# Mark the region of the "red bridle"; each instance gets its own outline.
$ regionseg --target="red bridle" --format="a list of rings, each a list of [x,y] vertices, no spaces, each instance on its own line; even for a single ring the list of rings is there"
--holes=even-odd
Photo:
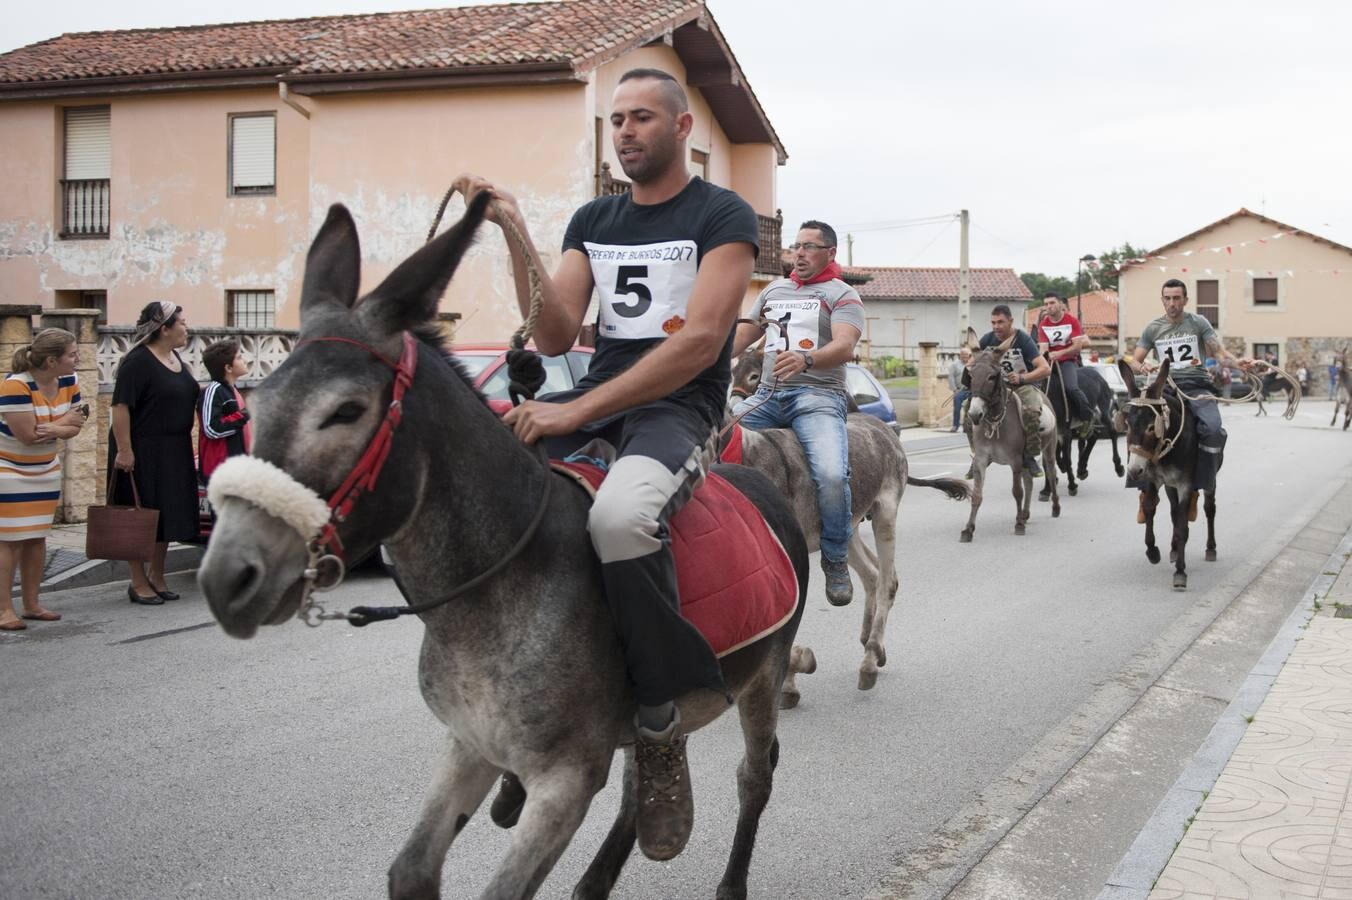
[[[295,349],[314,343],[346,343],[364,350],[395,371],[392,398],[382,422],[348,476],[329,499],[330,518],[315,542],[314,550],[344,559],[344,548],[337,532],[338,526],[345,521],[363,493],[374,490],[391,448],[395,431],[402,419],[402,398],[412,383],[416,369],[418,348],[417,341],[408,331],[402,333],[402,353],[397,363],[361,341],[340,337],[324,337],[302,340],[295,345]]]

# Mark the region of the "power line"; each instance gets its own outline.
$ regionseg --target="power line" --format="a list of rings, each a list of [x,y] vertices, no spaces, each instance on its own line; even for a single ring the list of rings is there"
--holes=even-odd
[[[911,257],[906,264],[908,266],[921,256],[949,230],[956,219],[956,217],[949,219],[942,229],[919,251]]]
[[[872,222],[846,226],[843,230],[852,233],[901,229],[915,227],[919,227],[953,221],[959,217],[957,213],[920,217],[909,219]]]

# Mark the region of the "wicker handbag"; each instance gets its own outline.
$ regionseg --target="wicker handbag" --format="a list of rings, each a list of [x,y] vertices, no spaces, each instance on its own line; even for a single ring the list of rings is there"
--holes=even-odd
[[[112,504],[114,481],[118,473],[115,468],[110,474],[105,505],[89,507],[86,543],[86,558],[93,559],[136,561],[149,561],[154,553],[159,510],[141,507],[134,477],[127,473],[132,486],[134,506],[120,506]]]

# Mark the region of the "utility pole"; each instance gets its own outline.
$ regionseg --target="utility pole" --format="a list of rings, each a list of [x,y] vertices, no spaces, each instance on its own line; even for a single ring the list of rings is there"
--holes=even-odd
[[[847,265],[853,266],[853,247],[854,239],[852,234],[847,233]]]
[[[958,294],[958,348],[966,344],[969,325],[970,313],[969,227],[969,211],[963,208],[960,212],[960,260]]]

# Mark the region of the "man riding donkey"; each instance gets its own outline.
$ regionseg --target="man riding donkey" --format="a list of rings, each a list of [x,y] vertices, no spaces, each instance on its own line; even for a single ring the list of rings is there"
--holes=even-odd
[[[852,584],[847,565],[852,516],[846,419],[848,400],[844,364],[852,359],[864,325],[863,306],[857,292],[840,278],[842,268],[836,263],[837,235],[832,227],[814,219],[801,224],[796,240],[789,248],[795,255],[791,276],[773,282],[761,292],[750,315],[768,324],[738,324],[732,352],[738,356],[765,333],[764,364],[757,392],[740,402],[732,411],[746,429],[792,428],[806,454],[821,519],[821,562],[829,601],[843,606],[852,600]]]
[[[1014,327],[1011,310],[1007,305],[1001,304],[993,308],[991,318],[992,330],[979,339],[979,349],[997,348],[1008,341],[1009,345],[999,363],[1018,400],[1024,435],[1023,467],[1035,478],[1043,475],[1038,459],[1041,445],[1041,412],[1044,401],[1042,392],[1034,385],[1050,376],[1050,366],[1031,337],[1021,329]],[[972,438],[971,425],[969,421],[965,426],[970,444]]]
[[[1088,346],[1088,339],[1078,319],[1066,310],[1064,300],[1057,292],[1049,291],[1043,297],[1042,316],[1038,323],[1036,336],[1040,350],[1048,359],[1060,381],[1060,386],[1049,385],[1048,391],[1064,390],[1069,406],[1067,411],[1072,432],[1082,437],[1089,437],[1094,428],[1094,411],[1080,387],[1078,379],[1081,351]]]
[[[1227,350],[1211,322],[1199,314],[1186,312],[1187,290],[1185,283],[1178,279],[1168,279],[1161,288],[1161,301],[1165,314],[1149,323],[1143,331],[1127,364],[1138,375],[1147,375],[1166,359],[1170,362],[1169,375],[1178,389],[1194,422],[1199,445],[1193,469],[1189,521],[1196,519],[1197,491],[1213,492],[1227,436],[1222,425],[1219,404],[1213,399],[1218,393],[1205,367],[1206,356],[1214,357],[1220,365],[1233,365],[1246,371],[1255,363],[1252,358],[1237,358]],[[1127,487],[1139,489],[1138,524],[1144,524],[1147,518],[1145,485],[1128,476]],[[1153,350],[1156,360],[1152,363],[1146,358]]]
[[[684,848],[692,827],[693,807],[685,742],[675,698],[698,687],[727,694],[717,659],[703,636],[681,616],[667,523],[700,483],[710,461],[708,445],[722,422],[729,385],[733,330],[758,250],[758,223],[754,211],[739,195],[689,175],[687,142],[694,123],[683,88],[667,73],[650,68],[625,72],[614,94],[611,121],[615,151],[633,190],[626,195],[599,197],[577,210],[566,229],[561,260],[552,277],[542,275],[543,304],[533,337],[542,354],[561,354],[572,346],[595,289],[599,298],[597,345],[588,373],[573,390],[516,406],[503,419],[526,444],[544,440],[552,457],[568,456],[597,439],[610,443],[617,455],[591,506],[588,526],[637,703],[638,844],[650,859],[669,860]],[[498,201],[488,218],[509,217],[523,236],[529,233],[516,201],[508,192],[468,174],[455,182],[468,199],[485,189]],[[499,824],[512,824],[526,796],[520,781],[508,773],[490,812]],[[513,240],[508,242],[522,315],[530,309],[526,260]],[[537,270],[544,271],[533,244],[528,251]]]

